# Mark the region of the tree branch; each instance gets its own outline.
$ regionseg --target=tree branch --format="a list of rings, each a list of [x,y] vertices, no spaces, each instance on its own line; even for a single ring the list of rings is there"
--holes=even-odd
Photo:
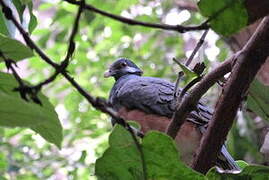
[[[209,30],[208,28],[207,31],[206,29],[200,38],[197,44],[196,45],[196,46],[192,52],[192,53],[188,59],[187,60],[185,64],[187,66],[189,66],[193,59],[196,54],[203,44],[205,40],[205,38]]]
[[[74,39],[78,31],[79,25],[79,21],[83,10],[85,5],[85,1],[83,0],[82,0],[80,5],[74,22],[73,27],[69,40],[67,52],[66,56],[64,59],[56,69],[55,67],[55,71],[50,77],[36,85],[31,87],[31,88],[35,89],[39,91],[42,87],[43,86],[50,83],[55,80],[58,75],[61,71],[65,71],[65,70],[69,64],[70,58],[72,57],[73,53],[75,50],[75,44]]]
[[[215,110],[211,121],[210,121],[208,129],[202,139],[201,144],[198,150],[198,153],[193,162],[192,167],[199,172],[206,173],[215,161],[218,153],[225,140],[234,120],[237,111],[242,101],[246,94],[250,84],[255,77],[259,69],[266,59],[269,54],[269,16],[266,16],[262,22],[259,26],[254,34],[248,42],[243,48],[243,52],[241,56],[239,56],[237,61],[236,61],[229,79],[224,86],[222,95],[220,97]]]
[[[94,12],[99,14],[127,24],[132,25],[136,25],[153,28],[161,29],[165,30],[174,31],[181,33],[184,33],[188,31],[202,30],[209,29],[209,27],[207,23],[202,23],[201,25],[193,26],[187,26],[175,25],[161,24],[144,22],[135,20],[121,16],[115,15],[99,9],[91,5],[87,4],[85,6],[86,9]],[[80,1],[72,0],[63,0],[71,4],[78,5],[80,4]]]
[[[200,82],[196,84],[196,86],[187,94],[185,94],[180,102],[179,106],[178,106],[166,131],[167,134],[173,138],[175,138],[181,126],[184,122],[189,113],[193,110],[194,110],[197,104],[200,99],[207,91],[216,82],[226,74],[231,71],[231,68],[233,63],[236,58],[240,53],[234,55],[230,58],[224,62],[218,67],[213,70],[202,78]]]
[[[269,1],[267,0],[245,0],[245,6],[247,10],[248,14],[248,23],[251,24],[255,22],[257,20],[269,14]]]

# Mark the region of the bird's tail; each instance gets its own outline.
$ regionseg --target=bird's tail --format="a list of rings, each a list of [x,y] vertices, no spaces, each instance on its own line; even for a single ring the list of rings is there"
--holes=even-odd
[[[221,149],[221,151],[219,155],[218,156],[217,160],[216,165],[225,170],[239,171],[241,170],[239,166],[238,166],[233,158],[229,153],[226,148],[224,144]]]

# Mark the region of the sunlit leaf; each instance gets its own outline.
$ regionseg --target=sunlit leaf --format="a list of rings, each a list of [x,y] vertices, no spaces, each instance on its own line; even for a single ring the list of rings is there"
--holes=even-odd
[[[180,67],[188,79],[194,79],[192,78],[197,77],[197,74],[194,72],[189,68],[182,63],[178,61],[177,62],[177,63]]]
[[[237,160],[236,163],[239,167],[243,169],[244,168],[249,165],[248,163],[242,160]]]

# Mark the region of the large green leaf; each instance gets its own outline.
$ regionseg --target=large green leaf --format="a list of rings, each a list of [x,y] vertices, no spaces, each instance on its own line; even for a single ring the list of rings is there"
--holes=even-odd
[[[266,120],[269,120],[269,87],[262,84],[257,80],[254,80],[251,85],[249,91],[249,93],[247,101],[247,107],[261,117]]]
[[[109,143],[110,147],[106,150],[102,157],[96,161],[95,172],[97,176],[101,179],[127,179],[131,180],[142,179],[143,175],[142,167],[142,163],[140,154],[135,145],[130,133],[120,126],[116,126],[111,134],[109,138]],[[144,156],[148,179],[178,179],[204,179],[204,176],[186,167],[179,159],[179,154],[172,139],[164,134],[159,132],[152,131],[147,134],[142,140],[141,146]]]
[[[164,179],[177,180],[182,179],[186,180],[191,179],[204,179],[202,175],[189,168],[185,165],[179,160],[179,154],[173,141],[170,137],[160,132],[156,131],[152,131],[147,134],[143,139],[142,146],[145,157],[148,174],[149,179]]]
[[[57,115],[52,104],[48,100],[42,93],[39,93],[38,96],[42,103],[42,106],[32,102],[23,100],[20,96],[18,92],[13,91],[14,88],[18,87],[18,84],[11,74],[3,73],[0,72],[0,124],[1,126],[14,127],[28,127],[32,129],[39,134],[48,141],[55,144],[59,147],[61,146],[62,136],[62,127]]]
[[[246,8],[244,6],[244,1],[242,0],[200,0],[198,4],[200,10],[202,15],[211,18],[212,16],[212,20],[210,22],[211,27],[217,32],[225,36],[228,36],[238,31],[242,28],[246,26],[248,22],[248,16]]]
[[[0,52],[7,58],[17,61],[33,56],[33,53],[31,49],[27,47],[19,41],[5,36],[1,34],[0,35]],[[3,61],[3,59],[0,55],[0,63],[2,59]]]
[[[251,166],[246,166],[240,173],[236,174],[231,173],[227,172],[218,172],[216,168],[212,168],[207,174],[208,179],[221,180],[227,180],[225,179],[234,180],[243,180],[247,179],[252,180],[267,180],[269,176],[269,167],[263,166],[253,165],[249,165]]]

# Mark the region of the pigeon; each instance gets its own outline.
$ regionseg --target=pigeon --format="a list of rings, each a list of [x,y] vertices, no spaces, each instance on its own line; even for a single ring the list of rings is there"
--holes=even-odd
[[[137,65],[127,58],[120,58],[113,63],[112,63],[108,70],[104,73],[104,77],[114,77],[115,83],[110,92],[109,99],[109,103],[115,111],[117,111],[120,117],[126,120],[130,120],[135,121],[140,124],[142,133],[146,133],[152,130],[156,130],[164,133],[175,111],[177,103],[174,94],[175,84],[161,78],[151,77],[146,77],[142,76],[143,72]],[[188,116],[178,133],[175,139],[177,146],[181,156],[181,160],[190,166],[196,151],[200,145],[200,141],[207,128],[208,123],[212,116],[212,110],[208,107],[200,100],[196,108]],[[240,169],[223,144],[216,161],[216,166],[224,170],[240,170]],[[112,119],[112,125],[116,123],[114,119]],[[182,90],[179,88],[178,93]]]

